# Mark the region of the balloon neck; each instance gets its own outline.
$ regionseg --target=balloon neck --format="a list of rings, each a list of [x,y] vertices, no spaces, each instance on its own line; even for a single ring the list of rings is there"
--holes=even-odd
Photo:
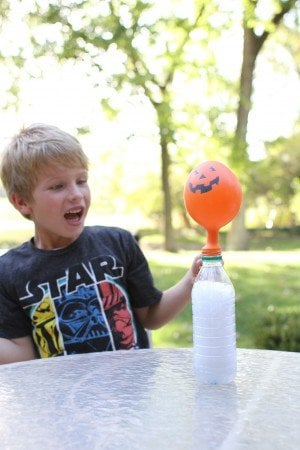
[[[201,251],[203,256],[204,255],[211,256],[220,255],[222,252],[221,248],[219,244],[219,230],[207,230],[207,241],[205,245]]]

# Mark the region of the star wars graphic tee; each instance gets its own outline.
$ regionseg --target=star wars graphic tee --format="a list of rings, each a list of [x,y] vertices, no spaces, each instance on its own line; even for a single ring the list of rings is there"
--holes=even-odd
[[[0,337],[12,339],[32,334],[39,357],[49,357],[69,354],[143,348],[150,347],[147,334],[134,315],[134,308],[150,306],[160,300],[162,292],[154,287],[153,280],[146,260],[138,244],[132,234],[120,228],[95,226],[86,227],[78,239],[66,248],[55,250],[38,250],[31,241],[9,251],[0,258]]]

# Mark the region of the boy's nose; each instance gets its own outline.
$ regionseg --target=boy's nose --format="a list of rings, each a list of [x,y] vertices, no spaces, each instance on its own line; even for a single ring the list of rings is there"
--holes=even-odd
[[[73,185],[70,187],[69,194],[69,198],[73,200],[75,199],[82,198],[83,195],[81,190],[79,186],[77,185]]]

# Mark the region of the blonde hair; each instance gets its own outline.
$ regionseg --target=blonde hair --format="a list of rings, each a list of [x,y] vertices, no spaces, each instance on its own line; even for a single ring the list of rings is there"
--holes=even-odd
[[[6,148],[1,163],[0,173],[3,185],[9,198],[14,192],[26,200],[30,200],[40,171],[46,166],[50,164],[60,164],[71,167],[81,167],[88,171],[88,159],[83,151],[79,142],[76,138],[54,126],[37,123],[24,128],[14,137]]]

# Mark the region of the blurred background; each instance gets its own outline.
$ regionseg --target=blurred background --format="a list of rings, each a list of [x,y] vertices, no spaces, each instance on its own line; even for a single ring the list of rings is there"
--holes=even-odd
[[[237,290],[237,314],[238,346],[300,351],[300,288],[299,284],[300,226],[300,2],[295,0],[144,0],[54,0],[50,2],[29,0],[2,0],[0,4],[0,152],[19,129],[34,122],[44,122],[55,125],[78,137],[90,159],[90,182],[93,200],[87,224],[121,225],[138,235],[140,244],[147,256],[157,285],[164,288],[177,281],[205,242],[205,232],[186,215],[183,200],[183,188],[188,175],[195,166],[206,160],[218,160],[229,166],[238,177],[243,187],[243,205],[237,218],[221,231],[221,239],[226,268]],[[6,249],[33,236],[32,224],[21,217],[9,204],[0,185],[0,248]],[[189,305],[182,315],[162,330],[152,333],[155,346],[191,346],[191,311]]]

